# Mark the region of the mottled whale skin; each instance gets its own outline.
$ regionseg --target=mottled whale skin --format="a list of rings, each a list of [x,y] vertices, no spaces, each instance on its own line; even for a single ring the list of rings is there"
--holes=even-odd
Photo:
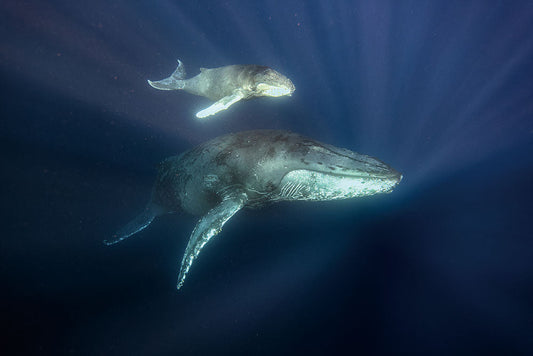
[[[170,77],[157,81],[147,81],[152,87],[161,90],[176,90],[180,89],[192,94],[205,97],[216,103],[196,114],[198,118],[208,117],[228,108],[236,102],[264,96],[278,97],[286,95],[290,96],[295,90],[293,83],[286,77],[269,67],[257,65],[232,65],[211,69],[201,68],[201,73],[189,79],[185,79],[185,69],[183,63],[178,59],[178,67]]]
[[[182,210],[201,217],[193,231],[181,263],[177,287],[181,287],[191,266],[206,243],[221,230],[224,224],[238,211],[244,207],[258,208],[277,201],[305,200],[316,201],[343,199],[390,192],[402,180],[402,175],[381,161],[372,157],[319,142],[298,134],[280,130],[259,130],[230,134],[216,138],[177,156],[170,157],[161,162],[150,200],[143,212],[105,243],[110,245],[123,240],[148,226],[155,217],[162,214]]]

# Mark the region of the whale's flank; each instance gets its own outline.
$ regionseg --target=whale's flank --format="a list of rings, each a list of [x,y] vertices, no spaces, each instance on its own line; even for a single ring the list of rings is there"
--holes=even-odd
[[[207,242],[220,232],[226,222],[243,207],[258,208],[274,202],[299,200],[318,201],[346,199],[391,192],[403,176],[383,162],[375,158],[348,150],[325,144],[291,132],[274,130],[256,130],[221,136],[179,155],[165,159],[161,164],[147,209],[105,243],[110,246],[142,230],[152,222],[155,217],[164,213],[182,210],[201,217],[191,235],[180,265],[177,288],[181,288],[194,262]]]

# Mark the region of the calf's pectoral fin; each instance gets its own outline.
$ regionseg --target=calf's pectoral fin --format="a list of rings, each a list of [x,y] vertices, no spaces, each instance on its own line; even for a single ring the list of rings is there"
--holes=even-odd
[[[204,118],[215,114],[230,107],[230,106],[244,98],[244,93],[240,90],[235,90],[231,95],[224,97],[213,104],[207,108],[198,112],[196,115],[197,118]]]
[[[238,211],[242,208],[247,199],[246,193],[240,192],[226,197],[222,201],[199,220],[192,233],[184,254],[181,264],[177,285],[177,289],[181,288],[192,264],[199,254],[201,250],[210,239],[220,232],[224,224]]]

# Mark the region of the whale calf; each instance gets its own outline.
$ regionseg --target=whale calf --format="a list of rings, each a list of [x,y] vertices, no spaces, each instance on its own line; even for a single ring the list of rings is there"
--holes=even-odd
[[[211,69],[201,68],[201,73],[189,79],[185,79],[185,69],[183,63],[178,59],[178,67],[169,77],[158,81],[147,80],[152,87],[161,90],[176,90],[180,89],[192,94],[206,97],[216,102],[195,115],[199,118],[204,118],[225,110],[238,101],[265,96],[277,97],[286,95],[290,96],[295,90],[293,83],[286,77],[269,67],[257,65],[232,65]]]
[[[179,155],[168,158],[161,162],[149,202],[143,212],[104,243],[110,245],[117,243],[147,227],[156,216],[180,210],[201,216],[192,233],[182,259],[176,288],[181,288],[192,264],[208,241],[221,231],[224,224],[243,207],[257,208],[273,202],[298,200],[321,201],[353,198],[391,192],[402,178],[401,174],[378,159],[323,143],[292,132],[275,130],[257,130],[230,134],[216,138]]]

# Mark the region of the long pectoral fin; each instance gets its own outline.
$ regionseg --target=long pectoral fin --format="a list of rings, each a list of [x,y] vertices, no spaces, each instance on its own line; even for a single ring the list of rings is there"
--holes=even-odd
[[[235,90],[231,95],[224,97],[216,102],[212,105],[205,109],[198,112],[196,115],[197,118],[204,118],[215,114],[230,107],[230,106],[244,98],[243,92],[239,90]]]
[[[194,261],[199,254],[201,250],[210,239],[221,231],[222,227],[233,215],[243,207],[247,199],[246,193],[238,193],[227,197],[218,205],[212,209],[204,216],[199,220],[192,233],[184,254],[181,264],[178,280],[177,289],[181,288],[189,270]]]
[[[157,215],[157,211],[153,207],[149,206],[140,214],[138,216],[123,227],[116,233],[112,237],[112,239],[103,241],[104,244],[109,246],[117,243],[131,236],[147,227],[153,220]]]

